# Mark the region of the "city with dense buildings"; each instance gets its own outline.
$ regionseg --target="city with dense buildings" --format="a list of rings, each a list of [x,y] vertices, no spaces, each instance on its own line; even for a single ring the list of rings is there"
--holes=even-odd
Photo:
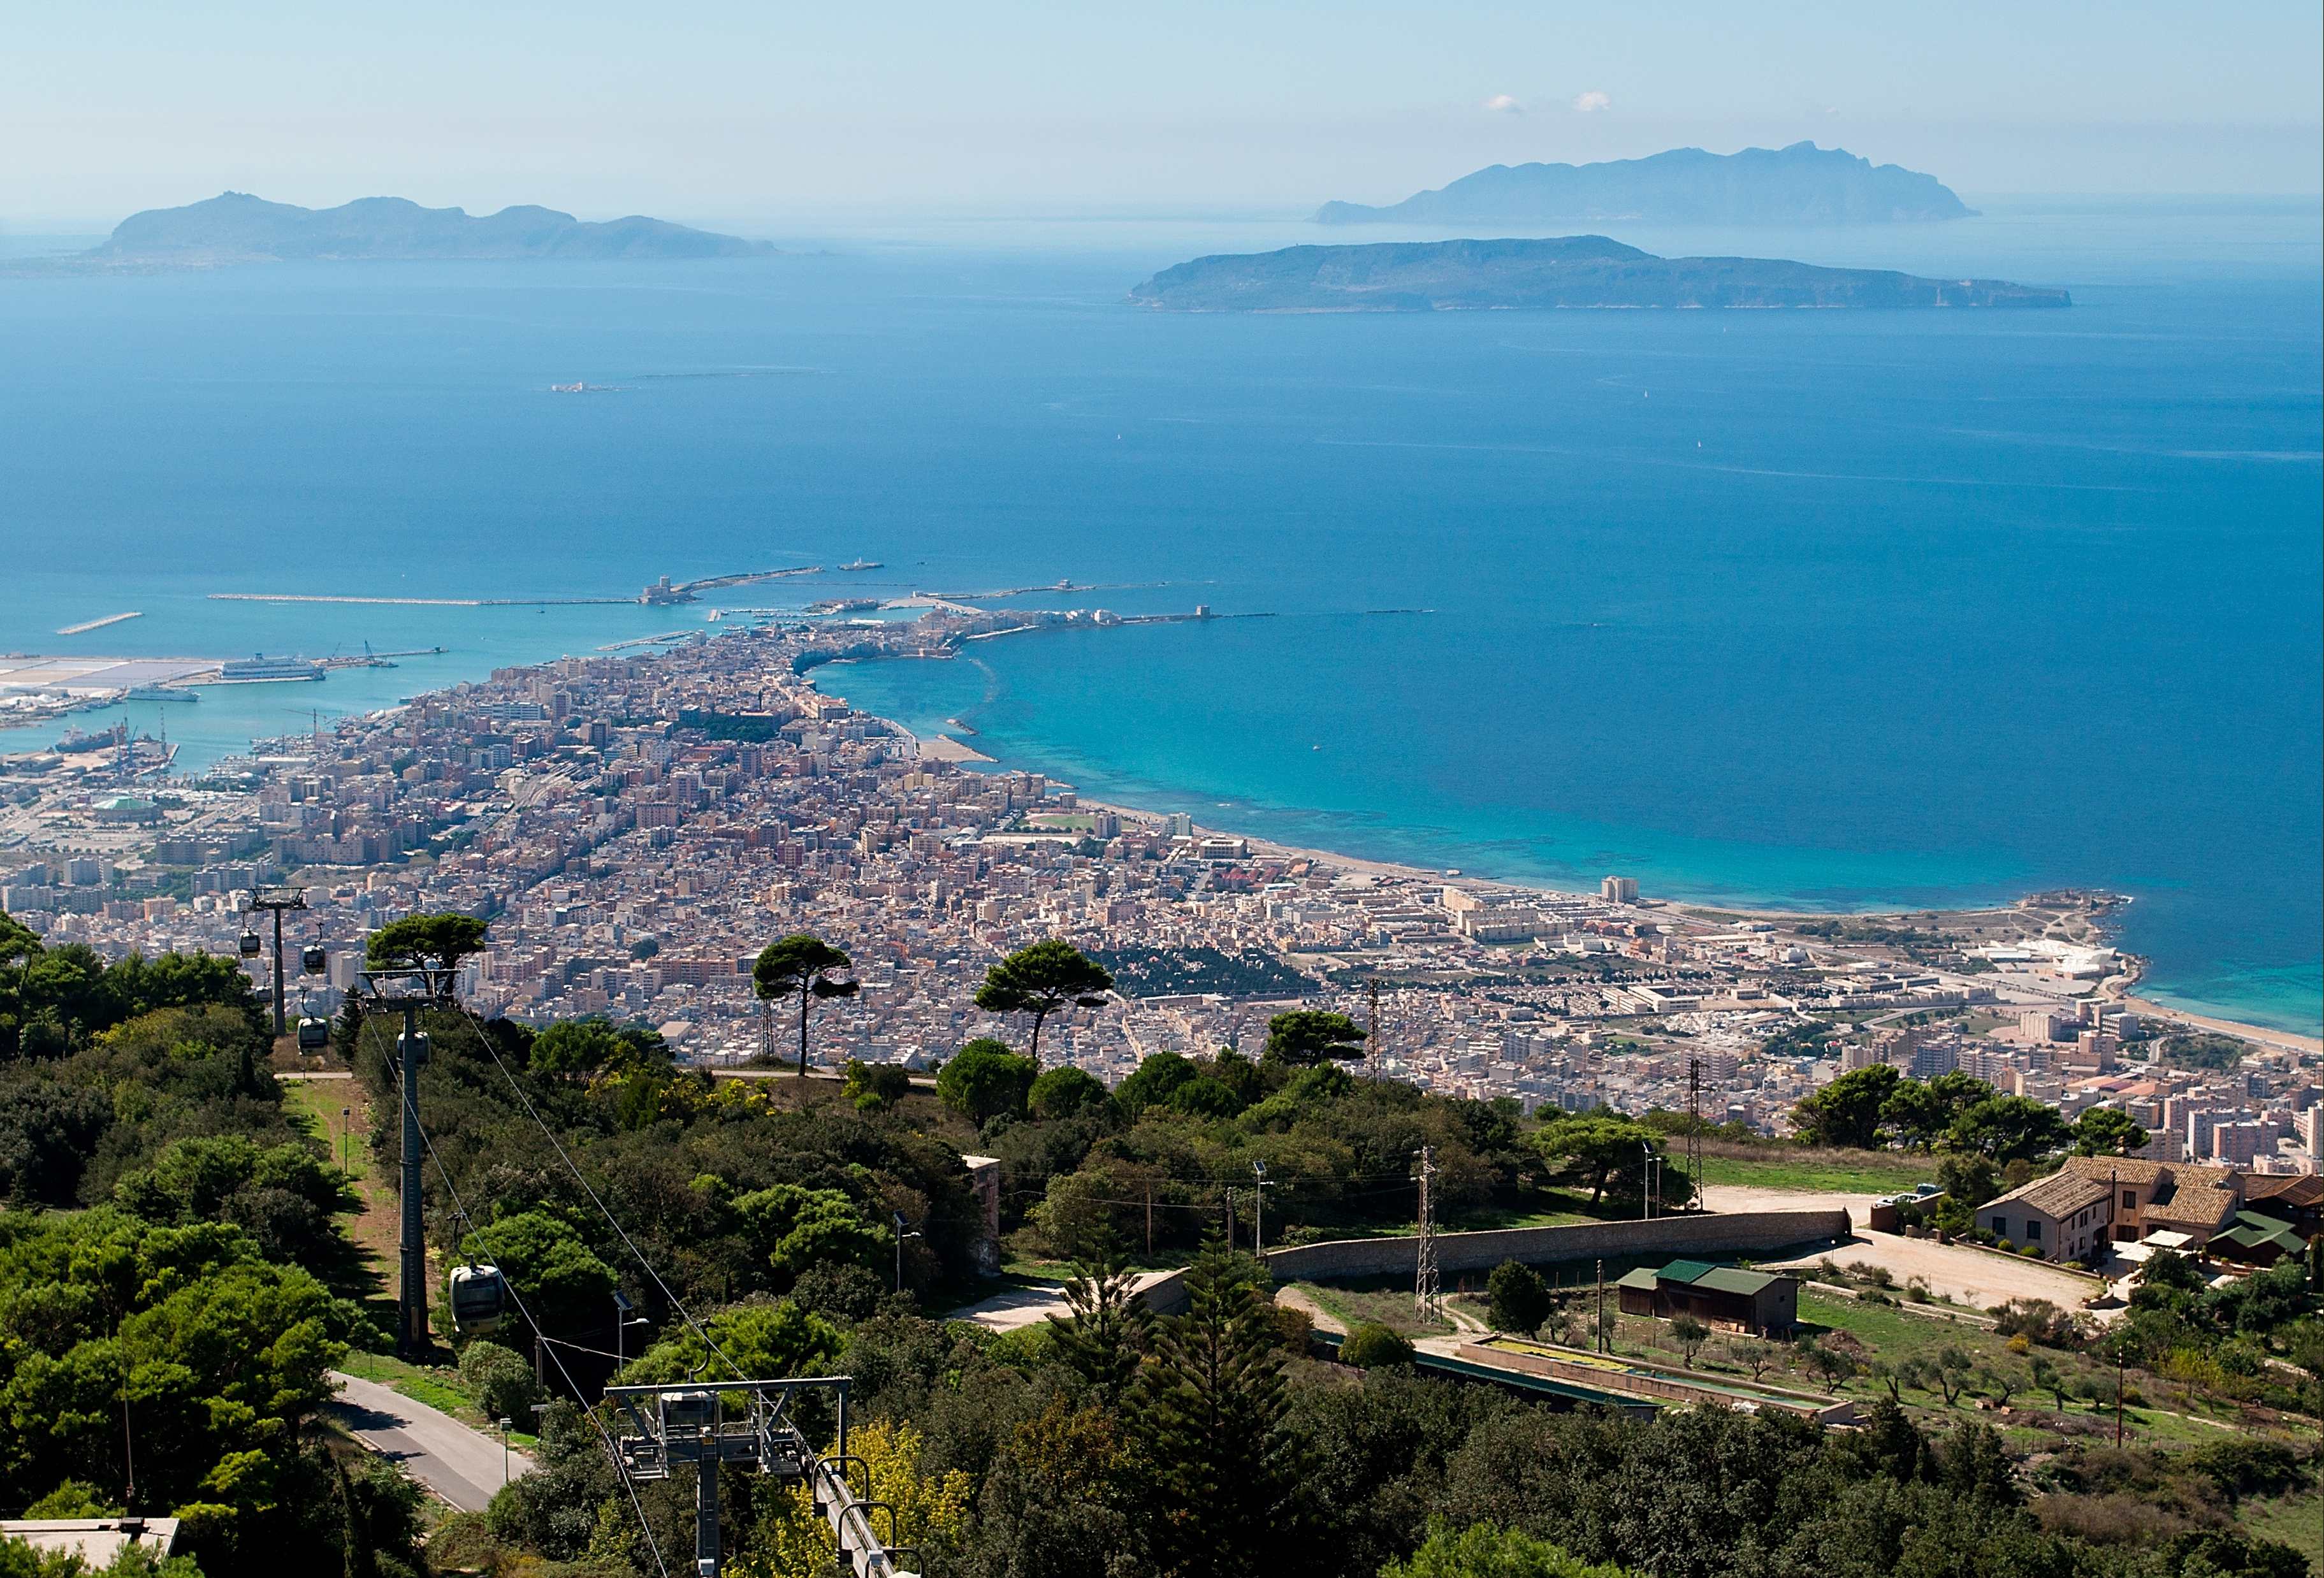
[[[1789,1132],[1794,1104],[1836,1076],[1879,1063],[1923,1078],[1957,1071],[2076,1116],[2113,1106],[2152,1132],[2144,1157],[2270,1172],[2315,1171],[2318,1059],[2294,1047],[2256,1047],[2222,1070],[2139,1057],[2164,1044],[2122,995],[2135,970],[2104,941],[2107,895],[2040,895],[2008,909],[1867,922],[1729,915],[1660,901],[1615,875],[1593,893],[1553,893],[1276,847],[1170,817],[1082,802],[1070,786],[999,770],[950,736],[923,741],[845,701],[845,658],[948,655],[964,641],[1111,615],[996,614],[922,598],[927,614],[907,623],[771,625],[696,635],[663,652],[561,659],[274,741],[159,789],[124,787],[107,751],[14,759],[0,901],[51,943],[84,942],[106,954],[238,950],[252,891],[276,883],[304,890],[285,937],[327,950],[324,972],[290,974],[297,1008],[327,1017],[355,982],[367,933],[400,915],[455,909],[489,920],[490,951],[468,964],[461,989],[477,1011],[538,1022],[589,1014],[654,1026],[691,1061],[729,1064],[795,1046],[793,1022],[753,998],[751,961],[775,937],[812,931],[850,955],[862,993],[819,1008],[811,1056],[930,1066],[977,1035],[1020,1036],[971,1002],[989,963],[1038,938],[1064,937],[1115,972],[1114,1000],[1051,1020],[1041,1053],[1117,1084],[1147,1054],[1244,1045],[1286,1005],[1334,1009],[1371,1028],[1370,1068],[1443,1094],[1514,1099],[1525,1108],[1688,1111],[1766,1136]],[[252,970],[271,985],[271,933]]]

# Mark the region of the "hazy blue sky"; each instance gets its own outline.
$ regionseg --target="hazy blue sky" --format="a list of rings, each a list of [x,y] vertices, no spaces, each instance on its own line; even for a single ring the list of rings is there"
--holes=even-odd
[[[1323,199],[1393,200],[1491,162],[1618,158],[1692,143],[1720,151],[1808,140],[1931,171],[1964,192],[2316,192],[2324,181],[2324,26],[2315,0],[2225,5],[1364,4],[755,4],[402,0],[395,5],[78,3],[10,7],[0,23],[0,224],[108,226],[128,212],[235,189],[318,206],[382,192],[485,212],[512,201],[540,201],[596,217],[635,210],[723,224],[768,226],[855,208],[1303,210]]]

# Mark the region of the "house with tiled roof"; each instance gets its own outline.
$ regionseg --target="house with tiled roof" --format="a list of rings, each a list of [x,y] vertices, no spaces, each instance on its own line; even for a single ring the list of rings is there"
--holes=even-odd
[[[2225,1169],[2189,1167],[2179,1171],[2172,1196],[2144,1211],[2145,1232],[2170,1231],[2186,1234],[2192,1247],[2199,1250],[2232,1223],[2242,1206],[2241,1177]]]
[[[2050,1260],[2082,1260],[2104,1253],[2111,1240],[2116,1195],[2108,1185],[2070,1171],[2062,1171],[2027,1184],[1977,1208],[1977,1225],[1989,1229],[1997,1238],[2016,1247],[2031,1249]]]
[[[2244,1204],[2243,1177],[2225,1169],[2160,1162],[2135,1157],[2069,1157],[2061,1170],[2108,1189],[2115,1198],[2110,1236],[2118,1242],[2140,1241],[2154,1230],[2185,1233],[2198,1249],[2230,1223]]]

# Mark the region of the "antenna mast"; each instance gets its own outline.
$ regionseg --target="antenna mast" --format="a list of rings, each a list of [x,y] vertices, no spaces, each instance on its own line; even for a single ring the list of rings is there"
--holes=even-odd
[[[1377,1079],[1380,1074],[1379,1020],[1379,985],[1376,974],[1369,981],[1369,1014],[1366,1057],[1368,1075]]]
[[[1701,1075],[1702,1062],[1700,1057],[1690,1057],[1688,1066],[1690,1114],[1691,1120],[1687,1131],[1685,1158],[1687,1177],[1690,1183],[1688,1209],[1701,1210],[1702,1185],[1701,1093]]]
[[[1432,1146],[1420,1149],[1418,1235],[1416,1287],[1416,1310],[1420,1320],[1440,1324],[1443,1317],[1439,1279],[1433,1194],[1434,1172]]]

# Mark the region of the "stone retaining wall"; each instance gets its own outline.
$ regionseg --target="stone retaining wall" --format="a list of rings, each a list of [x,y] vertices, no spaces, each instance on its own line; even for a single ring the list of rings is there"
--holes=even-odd
[[[1673,1216],[1437,1235],[1438,1267],[1442,1272],[1488,1270],[1508,1260],[1534,1263],[1608,1259],[1651,1260],[1691,1255],[1726,1258],[1847,1238],[1852,1230],[1845,1210],[1803,1210]],[[1417,1236],[1404,1236],[1328,1241],[1267,1251],[1265,1258],[1270,1275],[1277,1281],[1416,1274]]]

